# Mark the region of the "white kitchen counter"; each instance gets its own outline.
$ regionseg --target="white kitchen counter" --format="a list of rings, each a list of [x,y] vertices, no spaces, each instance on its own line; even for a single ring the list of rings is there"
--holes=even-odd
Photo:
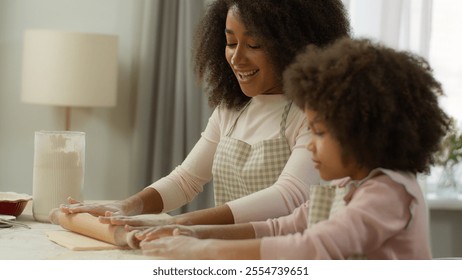
[[[458,196],[448,197],[439,196],[435,193],[428,193],[426,196],[427,204],[430,210],[462,210],[462,194],[456,195]]]
[[[426,193],[426,199],[429,210],[430,222],[430,229],[431,243],[433,255],[434,258],[462,258],[462,241],[460,237],[462,234],[462,196],[461,194],[449,197],[438,195],[435,193]]]

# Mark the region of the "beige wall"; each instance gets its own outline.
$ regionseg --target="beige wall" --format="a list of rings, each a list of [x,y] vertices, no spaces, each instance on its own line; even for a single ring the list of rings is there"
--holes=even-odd
[[[139,43],[144,1],[140,0],[125,1],[121,0],[39,0],[20,0],[8,1],[0,0],[0,191],[12,191],[32,194],[32,175],[34,132],[38,130],[64,130],[64,112],[62,108],[24,103],[20,101],[22,38],[24,30],[40,28],[112,34],[119,36],[119,66],[118,103],[115,108],[89,108],[72,110],[71,130],[86,131],[86,156],[85,199],[117,199],[125,197],[139,189],[139,179],[131,175],[137,164],[133,154],[133,138],[134,114],[136,98],[137,64],[139,52]]]
[[[455,257],[462,258],[462,210],[447,210],[435,209],[430,211],[430,229],[433,258],[446,258]]]

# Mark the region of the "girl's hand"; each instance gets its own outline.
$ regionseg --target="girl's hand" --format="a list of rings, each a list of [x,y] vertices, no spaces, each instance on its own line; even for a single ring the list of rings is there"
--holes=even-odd
[[[177,235],[148,241],[146,240],[141,241],[140,246],[143,254],[145,255],[171,259],[187,259],[191,260],[196,259],[209,259],[212,257],[210,254],[214,240],[203,239],[203,240],[188,236]]]
[[[208,227],[196,226],[168,226],[143,233],[145,237],[139,244],[143,254],[158,257],[172,259],[260,259],[260,246],[261,239],[226,240],[214,239],[208,239],[206,232]],[[197,239],[199,238],[207,238],[205,239]]]

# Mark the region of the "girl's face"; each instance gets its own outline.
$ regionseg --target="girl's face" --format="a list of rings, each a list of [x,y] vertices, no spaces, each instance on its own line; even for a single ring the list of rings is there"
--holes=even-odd
[[[325,180],[330,180],[348,177],[354,180],[359,180],[364,178],[369,174],[369,170],[365,168],[361,168],[356,165],[354,161],[350,159],[346,160],[342,160],[342,153],[341,144],[332,135],[329,131],[323,119],[319,118],[316,112],[308,109],[305,110],[308,121],[311,134],[311,139],[307,147],[310,152],[312,152],[312,159],[315,165],[315,168],[319,170],[321,178]]]
[[[225,50],[225,56],[237,79],[244,94],[250,97],[253,97],[262,94],[282,94],[282,86],[280,77],[276,73],[274,67],[271,63],[269,57],[255,37],[240,21],[234,8],[230,8],[228,12],[226,22],[226,27],[225,32],[227,44]]]

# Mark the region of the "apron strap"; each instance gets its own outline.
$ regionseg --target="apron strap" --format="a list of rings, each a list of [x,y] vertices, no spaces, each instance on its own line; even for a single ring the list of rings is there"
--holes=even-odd
[[[242,114],[249,105],[251,103],[252,99],[250,99],[246,105],[241,109],[238,115],[234,121],[234,122],[226,134],[227,137],[229,137],[233,131],[236,125],[238,120]]]
[[[286,125],[288,113],[289,113],[292,103],[292,101],[289,101],[287,105],[285,106],[284,110],[280,124],[280,137],[284,138],[285,136]]]
[[[285,136],[287,117],[289,113],[292,103],[292,101],[289,101],[285,107],[282,116],[280,124],[280,137],[284,138]],[[234,121],[232,126],[230,128],[226,134],[229,137],[233,131],[236,125],[238,120],[242,114],[249,105],[251,103],[252,99],[240,110],[240,111],[238,115]]]

